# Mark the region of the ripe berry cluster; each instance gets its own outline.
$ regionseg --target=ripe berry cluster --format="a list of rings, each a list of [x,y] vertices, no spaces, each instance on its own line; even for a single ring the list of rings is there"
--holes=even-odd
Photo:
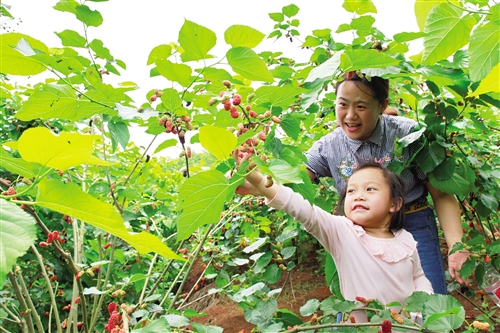
[[[50,244],[54,241],[62,241],[62,240],[58,231],[56,230],[54,231],[49,233],[47,237],[47,239],[44,243],[43,241],[39,243],[39,246],[44,247],[48,246]]]

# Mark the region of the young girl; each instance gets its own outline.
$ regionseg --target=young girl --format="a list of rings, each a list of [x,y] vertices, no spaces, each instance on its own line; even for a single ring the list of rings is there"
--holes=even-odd
[[[348,179],[347,185],[340,195],[339,207],[345,212],[345,216],[333,215],[311,204],[300,195],[287,187],[274,184],[268,187],[266,178],[256,169],[245,178],[248,182],[247,187],[252,187],[251,194],[266,196],[266,204],[291,215],[310,233],[317,238],[333,257],[339,274],[341,293],[346,300],[355,301],[357,296],[375,299],[385,304],[394,301],[404,304],[404,299],[416,291],[433,292],[431,284],[424,274],[416,247],[416,243],[411,234],[404,229],[403,184],[398,176],[375,162],[359,166]],[[360,311],[352,311],[357,322],[367,322],[366,313]]]

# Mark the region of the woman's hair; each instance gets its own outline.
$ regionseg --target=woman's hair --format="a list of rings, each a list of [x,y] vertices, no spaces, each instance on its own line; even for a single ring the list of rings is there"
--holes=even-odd
[[[344,79],[337,81],[335,88],[335,92],[337,93],[339,87],[342,83],[346,81],[350,81],[354,83],[360,90],[376,99],[382,104],[388,99],[389,89],[389,80],[377,76],[371,77],[369,81],[364,74],[361,78],[355,71],[345,73],[342,77]]]
[[[389,229],[394,230],[398,230],[403,228],[405,223],[405,213],[404,190],[404,184],[401,178],[395,173],[375,162],[364,162],[354,170],[352,174],[364,169],[373,168],[381,171],[390,189],[390,195],[395,204],[401,203],[401,208],[393,213],[390,222]],[[345,214],[344,206],[347,193],[347,188],[348,184],[345,186],[339,195],[338,207],[339,207],[342,215]]]

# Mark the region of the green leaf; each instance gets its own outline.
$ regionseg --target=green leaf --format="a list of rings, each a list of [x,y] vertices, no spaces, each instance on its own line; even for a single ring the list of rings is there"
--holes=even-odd
[[[112,140],[113,147],[113,151],[117,150],[116,149],[117,143],[125,150],[127,149],[127,145],[130,138],[129,128],[128,127],[126,123],[120,121],[118,122],[110,121],[108,124],[108,128],[110,132]]]
[[[455,173],[449,178],[445,180],[441,180],[436,177],[432,171],[429,175],[429,180],[432,185],[437,189],[443,192],[457,195],[458,196],[464,196],[468,195],[470,191],[471,185],[467,179],[456,173]]]
[[[177,139],[167,139],[159,145],[158,146],[155,150],[154,153],[155,154],[167,148],[176,146],[176,145],[178,141]]]
[[[284,14],[282,13],[270,13],[268,14],[271,19],[277,22],[283,22],[284,20]]]
[[[399,66],[400,60],[391,57],[381,52],[374,50],[356,49],[354,50],[347,50],[343,53],[341,55],[340,67],[345,71],[358,70],[356,69],[379,68],[385,68],[391,66]]]
[[[282,270],[279,268],[277,264],[270,264],[266,269],[264,275],[264,280],[269,283],[272,284],[278,282],[282,274]]]
[[[53,8],[59,11],[73,13],[71,14],[76,14],[76,7],[80,5],[79,4],[77,1],[73,0],[60,0]]]
[[[163,316],[156,320],[154,320],[150,322],[144,327],[138,329],[134,329],[130,332],[135,333],[171,333],[172,331],[168,322],[165,316]]]
[[[293,4],[289,4],[291,5],[284,6],[282,9],[282,11],[284,15],[290,18],[298,14],[299,10],[299,7]]]
[[[318,79],[330,78],[335,74],[339,67],[341,59],[341,55],[343,54],[343,50],[335,53],[332,57],[317,67],[311,70],[311,71],[305,80],[305,82],[312,82]]]
[[[179,192],[178,210],[181,211],[178,220],[178,240],[183,240],[189,238],[193,232],[203,225],[216,223],[220,218],[220,214],[223,209],[229,186],[229,180],[220,172],[216,170],[201,172],[186,180],[182,185]]]
[[[415,160],[420,168],[424,173],[428,173],[435,169],[446,157],[445,149],[440,145],[436,142],[432,142],[431,144],[423,147],[423,149],[419,152],[415,158]]]
[[[85,47],[86,43],[86,39],[77,32],[72,30],[66,30],[55,34],[61,39],[63,47],[64,46],[81,47]]]
[[[101,25],[103,21],[102,15],[101,15],[99,11],[95,10],[91,10],[88,6],[84,5],[78,5],[75,9],[76,11],[75,16],[76,14],[76,18],[88,26],[92,26],[97,27]]]
[[[421,60],[423,64],[434,64],[441,60],[445,59],[468,43],[471,30],[476,23],[474,18],[470,15],[463,16],[463,10],[447,3],[444,3],[436,7],[434,7],[428,15],[424,31],[427,35],[424,39],[424,48]]]
[[[173,63],[168,60],[159,60],[155,63],[157,64],[157,68],[160,74],[168,79],[168,80],[180,83],[182,86],[186,87],[190,85],[192,81],[191,79],[192,69],[187,65],[183,64],[179,64]]]
[[[291,105],[299,98],[299,96],[304,90],[300,88],[294,87],[290,85],[280,86],[282,87],[274,86],[263,86],[259,88],[255,91],[256,96],[256,100],[259,104],[268,103],[275,107],[279,107],[283,109],[287,109]]]
[[[106,165],[110,165],[109,162],[97,158],[92,155],[94,148],[94,141],[100,138],[96,135],[84,135],[77,133],[62,132],[58,135],[53,134],[49,129],[42,127],[36,127],[24,131],[18,142],[19,152],[23,159],[29,162],[35,162],[39,164],[64,171],[71,167],[86,163]]]
[[[113,57],[110,52],[108,48],[104,47],[103,43],[102,41],[98,39],[94,39],[89,43],[89,47],[93,50],[98,57],[104,59],[109,60],[113,60]]]
[[[287,135],[295,140],[298,140],[299,135],[300,131],[300,120],[296,117],[290,114],[285,114],[281,120],[280,125]]]
[[[165,257],[180,260],[184,260],[167,247],[159,238],[151,234],[144,232],[137,234],[132,234],[126,229],[122,219],[116,208],[109,204],[102,202],[91,195],[82,191],[75,183],[63,183],[57,179],[43,179],[38,185],[38,193],[35,204],[45,208],[53,210],[81,220],[101,229],[122,239],[143,254],[151,252],[157,253]]]
[[[222,89],[222,82],[223,80],[227,80],[231,81],[232,77],[229,73],[229,72],[223,69],[221,69],[208,67],[203,70],[203,72],[204,78],[211,81],[215,84],[220,83]]]
[[[276,181],[281,184],[288,183],[293,183],[300,184],[304,182],[300,174],[300,167],[298,166],[293,167],[285,161],[280,159],[274,159],[269,163],[268,167]]]
[[[222,327],[214,326],[207,326],[200,323],[195,322],[191,322],[192,327],[193,325],[194,331],[194,332],[205,333],[221,333],[223,332],[223,328]]]
[[[465,315],[465,310],[458,300],[449,295],[432,294],[424,304],[423,313],[425,320],[422,326],[428,329],[441,332],[448,332],[456,329],[460,327],[464,321]]]
[[[29,178],[33,178],[37,176],[46,172],[50,168],[46,168],[39,164],[34,162],[28,162],[21,158],[17,158],[13,157],[7,153],[4,149],[0,149],[0,167],[13,173],[21,176]]]
[[[454,158],[445,158],[445,160],[436,167],[433,171],[433,176],[437,179],[443,181],[448,179],[452,176],[455,171],[456,167],[456,162]]]
[[[89,118],[96,114],[103,114],[116,115],[116,110],[110,105],[108,106],[93,102],[83,97],[79,99],[74,90],[70,87],[66,85],[48,84],[50,85],[43,85],[41,89],[35,91],[22,106],[16,116],[19,120],[27,121],[38,118],[45,119],[56,118],[74,121],[84,118]]]
[[[294,312],[287,309],[277,309],[275,313],[276,320],[281,322],[283,323],[285,327],[292,327],[296,325],[300,325],[304,323],[303,322]],[[278,330],[274,330],[276,331],[268,331],[271,332],[278,332]]]
[[[38,74],[44,72],[46,68],[34,57],[25,55],[15,49],[14,49],[23,38],[36,53],[48,53],[48,49],[46,45],[39,41],[29,36],[18,33],[7,33],[1,35],[2,39],[0,45],[2,72],[3,74],[20,75],[26,76]]]
[[[303,317],[309,316],[316,312],[318,310],[320,303],[320,301],[316,299],[309,299],[304,305],[300,307],[300,312],[301,316],[305,316]]]
[[[470,37],[470,42],[468,47],[469,53],[469,73],[472,81],[475,82],[479,81],[487,76],[495,65],[499,63],[500,56],[498,51],[500,46],[500,42],[499,33],[500,27],[497,22],[491,22],[475,29]]]
[[[229,131],[225,129],[218,127],[210,125],[206,125],[201,127],[199,131],[199,136],[200,142],[202,146],[219,160],[225,160],[229,158],[231,153],[235,149],[237,144],[237,140],[235,136]]]
[[[177,90],[170,88],[164,90],[162,95],[161,96],[162,103],[165,107],[166,111],[170,111],[174,113],[179,110],[183,109],[182,101]]]
[[[372,2],[371,0],[344,0],[342,7],[347,11],[353,13],[357,13],[355,14],[362,15],[368,13],[377,13],[376,7],[375,6]]]
[[[226,54],[227,59],[229,64],[234,71],[235,72],[250,80],[259,81],[269,82],[273,82],[274,78],[264,62],[252,49],[245,47],[236,47],[228,50]]]
[[[234,47],[242,46],[252,48],[256,47],[263,39],[265,35],[259,31],[250,27],[242,25],[233,25],[226,30],[224,34],[224,38],[226,43]]]
[[[207,28],[190,21],[185,20],[183,25],[180,31],[178,40],[184,51],[181,56],[183,62],[212,58],[208,53],[216,44],[216,36],[214,32]]]
[[[18,258],[26,253],[28,248],[33,244],[36,239],[36,223],[34,218],[21,209],[16,205],[3,199],[0,199],[0,228],[0,284],[4,282],[8,273],[12,268]]]
[[[288,246],[290,247],[286,247],[281,250],[281,254],[283,258],[285,260],[289,258],[295,254],[297,249],[295,246]]]
[[[352,20],[351,25],[350,25],[352,29],[357,30],[368,30],[372,27],[375,22],[375,19],[371,16],[362,16]]]
[[[393,40],[399,43],[403,43],[415,40],[421,38],[425,37],[425,33],[421,32],[403,32],[395,34],[394,34],[393,38],[395,39]]]
[[[493,92],[499,92],[500,90],[500,63],[498,63],[498,64],[494,66],[490,73],[482,80],[477,88],[471,95],[474,96],[478,96],[482,94]]]
[[[169,45],[164,44],[156,46],[152,49],[148,57],[147,64],[148,65],[155,63],[159,60],[165,60],[170,56],[172,52],[172,47]]]
[[[325,28],[327,29],[317,29],[312,31],[313,35],[320,38],[324,39],[328,39],[331,35],[331,29]]]

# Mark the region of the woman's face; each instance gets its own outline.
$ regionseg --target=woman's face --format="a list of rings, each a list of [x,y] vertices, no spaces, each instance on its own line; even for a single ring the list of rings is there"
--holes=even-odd
[[[380,115],[386,107],[388,102],[387,100],[382,104],[372,96],[363,91],[370,92],[369,87],[360,84],[361,89],[352,81],[346,81],[341,83],[337,90],[336,109],[337,121],[339,125],[349,138],[361,140],[363,141],[368,139],[374,131]]]

